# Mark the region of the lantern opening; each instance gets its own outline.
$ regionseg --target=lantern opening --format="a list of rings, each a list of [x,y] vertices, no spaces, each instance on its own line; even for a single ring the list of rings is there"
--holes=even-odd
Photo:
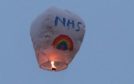
[[[52,71],[56,71],[56,68],[52,68]]]
[[[46,69],[52,71],[60,71],[66,69],[68,66],[69,65],[64,62],[56,61],[47,61],[49,62],[45,62],[40,65],[40,66],[42,69]]]

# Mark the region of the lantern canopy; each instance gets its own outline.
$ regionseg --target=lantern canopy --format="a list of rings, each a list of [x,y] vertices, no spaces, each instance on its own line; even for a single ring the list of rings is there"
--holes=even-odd
[[[82,43],[85,31],[85,25],[83,21],[80,17],[73,13],[67,10],[63,10],[58,8],[52,7],[50,8],[49,8],[43,13],[35,19],[32,24],[30,33],[33,44],[33,48],[34,48],[37,59],[38,62],[40,67],[43,69],[53,71],[58,71],[63,70],[67,68],[69,63],[70,63],[80,48],[81,44]]]

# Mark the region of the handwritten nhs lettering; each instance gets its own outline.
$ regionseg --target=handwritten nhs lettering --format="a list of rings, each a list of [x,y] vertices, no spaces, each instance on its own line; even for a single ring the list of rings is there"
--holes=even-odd
[[[55,19],[55,26],[56,26],[60,23],[61,24],[66,28],[70,29],[71,28],[75,30],[76,31],[80,31],[80,27],[83,25],[82,22],[79,21],[77,22],[73,20],[62,17],[56,16]]]

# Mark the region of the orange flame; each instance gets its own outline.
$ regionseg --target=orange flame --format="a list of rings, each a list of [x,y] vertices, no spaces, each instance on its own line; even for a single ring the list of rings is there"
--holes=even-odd
[[[51,61],[51,64],[52,70],[56,70],[56,66],[54,65],[54,61]]]

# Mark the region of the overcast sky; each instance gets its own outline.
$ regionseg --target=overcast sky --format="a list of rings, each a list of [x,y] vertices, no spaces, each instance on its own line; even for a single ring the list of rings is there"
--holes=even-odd
[[[134,84],[134,0],[0,0],[0,84]],[[67,9],[77,14],[82,18],[83,18],[86,24],[86,33],[80,50],[72,62],[66,70],[59,72],[53,72],[45,71],[39,68],[36,59],[32,45],[30,34],[30,27],[33,20],[40,14],[46,10],[49,6],[55,6],[63,9]]]

